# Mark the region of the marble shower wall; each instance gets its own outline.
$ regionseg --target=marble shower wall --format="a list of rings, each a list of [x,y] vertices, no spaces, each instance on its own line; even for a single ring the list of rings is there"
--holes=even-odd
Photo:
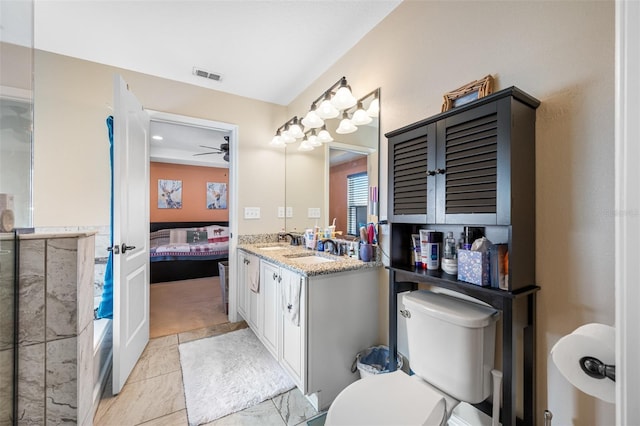
[[[92,424],[93,360],[93,310],[95,234],[85,233],[43,235],[39,234],[22,235],[20,239],[19,266],[19,329],[18,424],[24,425],[39,424],[73,424],[88,425]]]

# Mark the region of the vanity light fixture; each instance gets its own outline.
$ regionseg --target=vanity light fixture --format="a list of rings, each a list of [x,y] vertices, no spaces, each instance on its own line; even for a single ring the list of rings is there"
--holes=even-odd
[[[326,127],[325,120],[336,118],[342,114],[342,119],[335,133],[348,134],[357,131],[357,126],[369,124],[373,117],[377,117],[379,113],[379,102],[377,89],[358,99],[354,97],[346,78],[343,76],[311,103],[310,109],[302,119],[294,117],[278,128],[270,146],[281,147],[296,142],[304,137],[303,146],[299,150],[306,151],[323,143],[328,143],[334,140]],[[376,97],[369,103],[368,108],[364,110],[365,100],[372,96]],[[312,128],[312,133],[307,132],[306,137],[304,131]]]

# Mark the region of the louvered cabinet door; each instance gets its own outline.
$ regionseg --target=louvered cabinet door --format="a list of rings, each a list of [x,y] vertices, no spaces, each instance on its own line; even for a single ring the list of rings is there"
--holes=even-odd
[[[435,167],[436,159],[436,128],[435,123],[430,123],[395,136],[389,139],[389,217],[392,222],[407,223],[424,223],[433,222],[435,218],[435,182],[431,179],[427,179],[427,171]]]
[[[437,123],[437,166],[435,175],[437,191],[436,223],[493,225],[508,224],[508,215],[510,191],[509,184],[509,165],[503,162],[508,159],[510,120],[508,114],[499,113],[499,100],[442,120]],[[505,208],[507,216],[505,223],[498,223],[504,220]]]

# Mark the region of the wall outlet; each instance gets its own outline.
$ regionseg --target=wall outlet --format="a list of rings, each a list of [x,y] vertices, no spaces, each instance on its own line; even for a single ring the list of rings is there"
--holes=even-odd
[[[308,208],[308,218],[320,218],[320,208]]]
[[[260,208],[258,207],[245,207],[244,210],[244,218],[247,219],[260,219]]]
[[[293,216],[293,208],[289,206],[287,207],[286,208],[286,217],[288,218],[292,218]]]
[[[285,208],[281,206],[277,208],[279,209],[278,210],[277,217],[280,218],[284,218],[285,216]]]

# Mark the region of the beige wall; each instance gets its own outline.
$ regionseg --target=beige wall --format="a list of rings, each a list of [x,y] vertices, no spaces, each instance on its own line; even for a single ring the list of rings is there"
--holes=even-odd
[[[238,227],[240,233],[276,232],[283,227],[283,219],[277,220],[277,206],[284,204],[284,159],[282,151],[267,147],[275,128],[286,120],[284,107],[164,79],[41,51],[35,51],[35,84],[34,211],[34,225],[38,227],[59,226],[89,226],[109,224],[109,160],[108,141],[105,119],[112,112],[109,106],[113,104],[113,74],[120,73],[129,85],[130,89],[147,109],[235,124],[239,126],[238,188],[229,188],[238,191],[240,212],[246,206],[262,207],[262,220],[245,221],[240,215]]]
[[[382,134],[439,112],[443,93],[490,73],[496,78],[496,90],[515,85],[542,101],[537,116],[537,283],[542,289],[538,296],[537,405],[539,424],[545,407],[554,413],[554,424],[599,425],[614,424],[614,407],[587,396],[570,386],[549,361],[549,350],[559,338],[586,322],[614,323],[613,247],[614,1],[598,2],[467,2],[405,1],[388,17],[286,109],[277,106],[118,69],[145,108],[232,123],[240,125],[239,206],[262,206],[262,221],[239,221],[240,233],[279,231],[283,223],[275,218],[276,207],[283,202],[284,166],[278,152],[267,147],[275,129],[292,115],[304,113],[312,100],[344,74],[358,96],[375,87],[381,87],[382,111]],[[36,51],[36,90],[34,219],[37,226],[92,225],[108,223],[108,155],[104,120],[112,97],[111,80],[114,68]],[[381,168],[381,217],[386,217],[386,167]],[[382,139],[381,162],[386,163],[386,139]],[[385,301],[381,305],[384,319]]]
[[[381,127],[383,133],[440,112],[443,93],[491,73],[496,79],[496,90],[514,85],[542,101],[537,113],[536,186],[537,210],[537,283],[542,289],[538,296],[537,401],[538,421],[542,425],[542,412],[546,407],[554,413],[553,423],[560,425],[609,425],[615,423],[614,406],[589,397],[572,387],[549,360],[549,350],[558,339],[584,323],[599,322],[614,325],[614,210],[614,2],[542,2],[538,1],[496,2],[405,1],[346,55],[289,106],[289,115],[301,113],[315,97],[343,75],[347,77],[355,92],[364,92],[367,88],[380,86],[382,103]],[[386,217],[386,166],[381,171],[382,218]],[[386,285],[383,285],[381,310],[386,311]],[[386,162],[386,140],[382,138],[382,162]]]

